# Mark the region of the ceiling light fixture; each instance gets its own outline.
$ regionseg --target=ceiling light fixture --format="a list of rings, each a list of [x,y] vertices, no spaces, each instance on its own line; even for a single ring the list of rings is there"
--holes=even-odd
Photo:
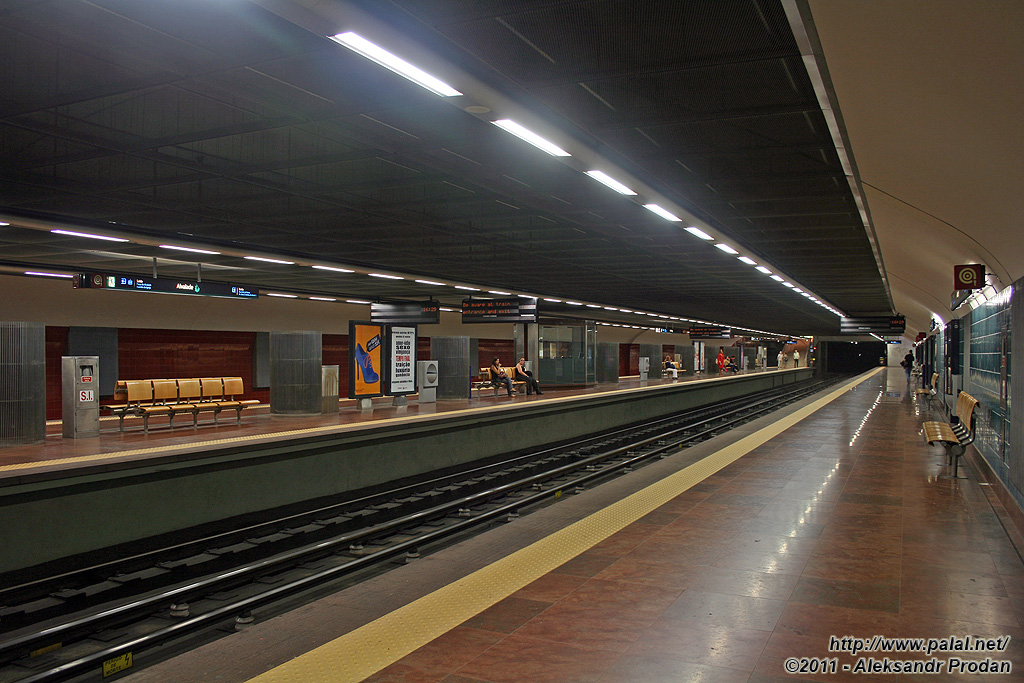
[[[755,261],[754,261],[748,257],[744,256],[739,256],[738,260],[748,265],[755,266],[757,265]]]
[[[357,34],[352,31],[329,36],[330,39],[440,96],[449,97],[462,95],[462,93],[437,78]]]
[[[315,269],[343,273],[351,273],[355,272],[354,270],[336,267],[325,266],[319,265],[313,265],[312,268]]]
[[[334,302],[338,300],[336,298],[324,297],[315,297],[311,296],[310,300],[321,301],[325,301]]]
[[[368,305],[372,303],[370,301],[358,300],[346,300],[347,303],[356,304],[361,304]]]
[[[124,243],[130,241],[127,239],[119,238],[101,235],[58,229],[54,229],[49,232],[56,234],[102,240],[107,241]]]
[[[594,309],[602,308],[600,305],[590,304],[585,305],[589,308],[596,308]]]
[[[772,274],[771,270],[763,266],[757,266],[755,269],[760,272],[767,275],[771,275]]]
[[[495,125],[549,154],[553,156],[564,157],[569,157],[571,154],[553,143],[527,129],[514,121],[507,119],[502,119],[491,122]]]
[[[286,265],[292,265],[295,263],[291,261],[261,257],[251,256],[245,256],[245,260],[250,260],[271,263]]]
[[[722,243],[718,243],[714,245],[717,248],[728,254],[735,255],[739,253],[739,252],[730,246],[726,244]]]
[[[32,271],[24,271],[24,275],[46,277],[59,278],[70,279],[76,277],[71,274],[54,273],[50,272]]]
[[[714,237],[708,234],[700,229],[696,227],[691,226],[684,229],[687,230],[686,231],[699,238],[703,240],[708,241],[714,240]]]
[[[511,295],[511,293],[506,291],[494,290],[488,290],[488,293],[499,295],[507,296]]]
[[[368,276],[379,278],[395,280],[403,280],[406,279],[400,276],[379,273],[368,273]]]
[[[586,174],[610,188],[621,194],[634,197],[637,193],[628,187],[612,178],[603,172],[598,170],[589,170]]]
[[[774,274],[770,276],[771,278],[772,279],[778,282],[782,282],[785,280],[781,277]]]
[[[441,286],[445,285],[445,283],[434,281],[427,280],[423,279],[416,279],[415,282],[421,284],[437,286]]]
[[[162,248],[172,250],[211,255],[218,255],[221,253],[217,251],[170,245],[158,245]]]
[[[681,222],[682,219],[657,204],[650,203],[642,205],[645,208],[667,220],[673,222]]]
[[[558,299],[552,298],[545,298],[542,300],[549,302],[561,303],[563,301]]]
[[[795,286],[791,283],[784,281],[781,284],[786,287],[791,288],[795,288]]]
[[[470,291],[482,291],[478,288],[471,287],[465,286],[461,286],[457,285],[453,287],[456,289]]]
[[[297,295],[278,293],[266,293],[266,296],[272,297],[287,298],[292,299],[297,298]]]
[[[582,302],[568,301],[564,302],[568,305],[577,306],[583,306]]]

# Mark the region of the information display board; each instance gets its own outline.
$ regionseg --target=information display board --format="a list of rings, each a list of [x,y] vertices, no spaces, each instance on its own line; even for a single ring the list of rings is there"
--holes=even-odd
[[[383,395],[382,363],[384,326],[378,323],[349,321],[349,360],[348,364],[349,374],[349,398],[368,398]]]
[[[415,359],[417,339],[417,329],[413,326],[401,326],[396,325],[388,327],[389,351],[389,368],[387,388],[386,394],[394,396],[415,393],[416,389],[415,374]]]
[[[876,317],[841,318],[840,333],[845,334],[902,334],[906,328],[905,316],[878,316]]]
[[[462,301],[462,320],[463,324],[474,323],[532,323],[537,322],[537,298],[514,297],[502,299],[468,299]]]
[[[226,283],[150,277],[134,275],[118,274],[84,273],[77,276],[74,281],[75,288],[87,288],[197,296],[202,296],[241,299],[258,299],[258,289],[248,288]]]
[[[731,339],[731,328],[727,327],[711,326],[690,326],[688,334],[691,339]]]
[[[426,302],[392,303],[371,303],[371,321],[387,324],[403,323],[408,324],[438,324],[440,320],[440,306],[438,302],[430,301]]]

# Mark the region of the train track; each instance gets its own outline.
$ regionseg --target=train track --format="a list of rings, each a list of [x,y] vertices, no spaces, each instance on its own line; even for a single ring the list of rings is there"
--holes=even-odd
[[[516,454],[483,465],[240,528],[55,575],[39,577],[0,591],[0,683],[34,683],[75,680],[125,665],[135,654],[204,632],[207,639],[251,624],[253,610],[278,611],[310,594],[349,585],[396,562],[405,563],[451,543],[487,525],[515,520],[520,514],[674,452],[827,388],[843,378],[790,385],[567,443]]]

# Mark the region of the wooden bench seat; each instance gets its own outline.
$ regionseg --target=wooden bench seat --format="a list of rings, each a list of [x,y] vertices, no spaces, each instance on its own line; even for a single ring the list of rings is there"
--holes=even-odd
[[[937,395],[937,384],[939,376],[939,373],[933,373],[930,384],[929,384],[924,388],[919,388],[915,390],[915,396],[926,396],[929,402]]]
[[[471,390],[477,390],[479,396],[482,389],[489,388],[493,388],[494,396],[498,396],[500,391],[503,387],[503,384],[493,380],[489,368],[481,368],[479,378],[471,382]],[[513,387],[521,389],[526,383],[525,381],[512,379]],[[515,370],[514,368],[505,368],[506,373],[511,378]]]
[[[975,437],[974,422],[974,412],[979,400],[961,390],[958,398],[955,413],[949,422],[933,421],[927,421],[922,424],[924,438],[930,445],[941,444],[945,450],[950,463],[954,468],[953,478],[957,478],[959,457],[966,453],[966,447],[973,442]]]
[[[129,415],[143,417],[144,432],[148,432],[148,419],[154,415],[167,415],[171,428],[175,415],[192,414],[193,426],[197,426],[199,412],[212,412],[216,424],[220,411],[235,409],[239,423],[242,410],[248,406],[258,404],[259,400],[235,398],[245,393],[242,377],[211,377],[201,378],[135,380],[119,380],[115,388],[115,400],[125,400],[123,404],[101,406],[119,417],[120,430],[124,431],[124,418]]]

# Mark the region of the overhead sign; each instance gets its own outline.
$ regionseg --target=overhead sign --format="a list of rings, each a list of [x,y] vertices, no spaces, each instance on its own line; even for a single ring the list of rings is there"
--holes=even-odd
[[[430,301],[426,302],[392,303],[371,303],[371,321],[387,324],[405,323],[410,324],[438,324],[440,320],[440,305],[436,302]]]
[[[731,328],[715,326],[691,326],[688,333],[691,339],[731,339]]]
[[[258,299],[258,289],[218,282],[183,280],[167,278],[158,278],[134,275],[86,273],[77,275],[74,281],[75,288],[87,288],[156,293],[241,299]]]
[[[389,330],[390,351],[389,360],[390,369],[387,390],[387,395],[402,395],[416,392],[415,379],[415,360],[417,331],[415,327],[391,326]]]
[[[875,317],[841,318],[840,333],[845,334],[897,334],[901,335],[905,332],[906,324],[904,316],[898,315],[896,316],[879,316]]]
[[[532,323],[537,322],[537,298],[528,298],[517,297],[504,299],[468,299],[462,301],[462,323],[503,323],[514,322]]]
[[[970,264],[968,265],[957,265],[953,266],[954,280],[953,290],[972,290],[981,288],[985,286],[985,266],[981,264]]]

